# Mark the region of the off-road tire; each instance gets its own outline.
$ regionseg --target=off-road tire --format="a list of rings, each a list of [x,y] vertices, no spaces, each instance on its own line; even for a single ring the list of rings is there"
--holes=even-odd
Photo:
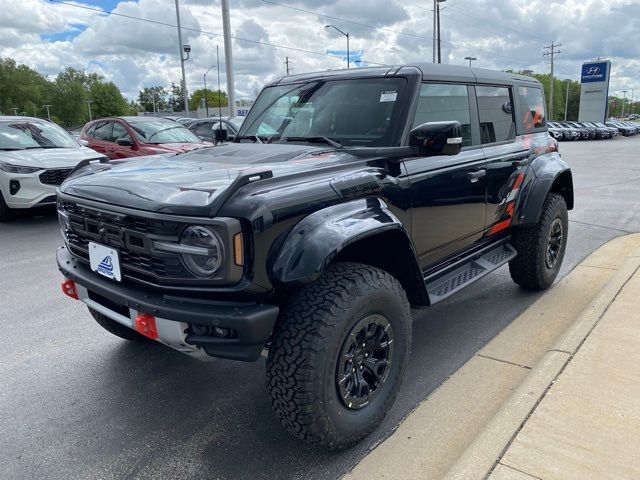
[[[510,275],[515,283],[526,289],[535,290],[543,290],[549,287],[555,280],[562,264],[566,248],[568,229],[568,218],[567,207],[564,199],[560,194],[549,193],[544,202],[540,218],[537,224],[530,227],[520,227],[513,232],[512,243],[518,254],[509,264]],[[553,267],[549,268],[545,256],[549,245],[551,229],[557,220],[562,227],[562,235],[559,253]]]
[[[147,342],[151,341],[134,330],[119,323],[91,308],[88,308],[91,314],[98,324],[106,330],[114,335],[126,340],[142,342]]]
[[[14,217],[14,213],[7,205],[3,197],[2,192],[0,192],[0,222],[7,221],[13,218]]]
[[[354,263],[336,263],[328,268],[316,281],[295,291],[282,311],[277,322],[267,361],[267,387],[275,415],[289,432],[311,444],[330,450],[337,450],[351,446],[370,433],[384,418],[394,401],[400,388],[410,353],[412,322],[411,311],[405,292],[399,282],[387,272],[370,266]],[[338,389],[338,366],[344,364],[343,349],[362,320],[380,315],[391,327],[393,342],[386,379],[375,391],[369,403],[356,410],[348,408]]]

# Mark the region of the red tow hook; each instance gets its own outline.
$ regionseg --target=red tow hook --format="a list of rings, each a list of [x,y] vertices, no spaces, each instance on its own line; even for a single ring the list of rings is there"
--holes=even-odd
[[[65,281],[61,283],[62,292],[67,296],[75,300],[79,300],[79,298],[77,292],[76,285],[74,281],[70,279],[65,279]]]
[[[149,314],[138,312],[135,321],[135,330],[139,333],[149,338],[154,340],[158,338],[158,334],[155,321],[155,317]]]

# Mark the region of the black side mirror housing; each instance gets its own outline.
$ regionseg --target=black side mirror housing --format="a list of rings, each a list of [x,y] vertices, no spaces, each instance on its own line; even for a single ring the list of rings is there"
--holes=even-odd
[[[228,138],[228,133],[226,129],[215,128],[214,133],[214,137],[215,143],[227,142]]]
[[[116,141],[117,144],[121,146],[133,146],[133,144],[132,140],[128,138],[122,137],[123,138],[118,138]]]
[[[462,131],[460,123],[456,121],[446,121],[442,122],[429,122],[418,126],[411,130],[409,134],[409,144],[415,152],[415,156],[456,155],[460,152],[462,145]]]

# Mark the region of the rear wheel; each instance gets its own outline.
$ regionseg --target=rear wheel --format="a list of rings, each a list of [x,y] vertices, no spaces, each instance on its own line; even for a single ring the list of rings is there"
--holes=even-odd
[[[144,342],[151,341],[134,330],[119,323],[91,308],[88,308],[91,314],[98,324],[114,335],[126,340]]]
[[[513,233],[512,244],[519,254],[509,263],[510,274],[515,283],[525,288],[535,290],[543,290],[550,286],[554,281],[561,267],[566,247],[568,228],[568,216],[566,204],[564,199],[560,194],[550,193],[545,200],[539,222],[532,227],[520,228]]]
[[[275,414],[287,430],[310,443],[332,450],[348,447],[369,434],[383,419],[396,398],[407,365],[411,340],[411,313],[406,294],[397,280],[386,272],[366,265],[351,263],[339,263],[330,267],[317,281],[298,290],[283,311],[276,327],[267,362],[267,385]]]

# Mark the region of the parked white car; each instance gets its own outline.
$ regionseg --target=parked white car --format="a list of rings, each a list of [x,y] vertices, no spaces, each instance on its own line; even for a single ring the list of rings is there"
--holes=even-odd
[[[56,188],[64,181],[78,163],[84,160],[102,159],[106,161],[106,157],[89,148],[83,146],[62,128],[46,120],[28,117],[8,116],[0,116],[0,221],[10,219],[15,210],[32,208],[56,203]]]

